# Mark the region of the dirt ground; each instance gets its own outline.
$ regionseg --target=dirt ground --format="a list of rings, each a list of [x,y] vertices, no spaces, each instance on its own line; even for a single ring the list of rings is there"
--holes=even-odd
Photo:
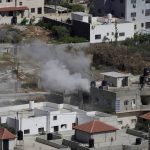
[[[24,31],[23,32],[25,36],[25,38],[23,39],[27,40],[34,39],[38,39],[45,42],[50,42],[50,36],[51,38],[50,33],[50,32],[38,26],[26,26]]]
[[[38,39],[47,43],[47,42],[50,43],[51,35],[50,31],[44,29],[38,26],[30,25],[26,26],[18,25],[12,25],[14,26],[10,25],[0,25],[0,29],[6,29],[10,30],[13,29],[17,29],[19,30],[21,35],[22,35],[24,41],[29,41],[33,39]]]

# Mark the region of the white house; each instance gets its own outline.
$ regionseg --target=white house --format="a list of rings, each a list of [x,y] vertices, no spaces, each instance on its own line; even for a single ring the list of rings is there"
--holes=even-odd
[[[0,3],[0,24],[4,24],[19,23],[21,22],[23,18],[25,18],[29,19],[34,18],[34,19],[38,18],[42,16],[44,12],[44,0],[1,0]]]
[[[14,128],[18,131],[18,130],[22,130],[23,131],[25,135],[32,135],[39,134],[45,132],[56,132],[63,131],[72,130],[75,125],[79,125],[86,122],[91,121],[95,119],[105,121],[103,122],[109,123],[109,119],[111,123],[112,124],[116,126],[117,126],[117,117],[112,115],[108,115],[104,113],[96,112],[88,112],[78,109],[78,107],[70,105],[64,104],[58,104],[46,102],[35,103],[32,101],[28,104],[18,105],[5,107],[1,107],[0,110],[0,119],[1,123],[7,123],[9,127],[10,126]]]
[[[92,17],[91,15],[81,12],[73,12],[72,14],[73,26],[77,26],[75,27],[73,32],[79,36],[82,36],[89,39],[90,43],[96,43],[107,42],[111,42],[116,40],[119,41],[123,41],[127,38],[132,38],[134,35],[134,24],[130,22],[126,21],[122,19],[117,18],[113,18],[111,14],[109,14],[105,17]],[[78,28],[80,32],[77,31],[77,27]],[[83,31],[86,32],[88,33],[83,33]]]

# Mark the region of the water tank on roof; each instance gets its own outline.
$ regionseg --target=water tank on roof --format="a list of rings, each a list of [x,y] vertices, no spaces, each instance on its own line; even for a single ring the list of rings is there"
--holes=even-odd
[[[34,101],[30,101],[29,104],[29,109],[32,110],[34,109]]]
[[[112,14],[109,14],[107,15],[108,23],[112,23]]]
[[[149,69],[148,68],[144,68],[143,75],[145,76],[149,76]]]
[[[110,13],[108,14],[107,15],[108,20],[112,20],[112,14]]]
[[[94,148],[94,139],[90,139],[89,142],[89,148]]]
[[[91,87],[96,87],[96,82],[95,81],[91,81]]]
[[[106,80],[103,80],[101,84],[103,86],[107,86],[108,84]]]
[[[139,78],[140,82],[140,84],[145,84],[145,77],[144,76],[140,76],[140,80]]]
[[[48,133],[47,136],[47,140],[52,140],[53,136],[52,133]]]
[[[17,140],[21,141],[22,139],[23,141],[23,133],[20,129],[17,133]]]

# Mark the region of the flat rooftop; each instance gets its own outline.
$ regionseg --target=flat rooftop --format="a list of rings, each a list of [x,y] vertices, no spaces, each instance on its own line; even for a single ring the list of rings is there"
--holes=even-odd
[[[102,75],[116,78],[127,77],[131,76],[129,75],[131,74],[127,74],[116,72],[108,72],[104,73],[101,73]]]
[[[118,23],[128,23],[130,22],[123,19],[114,17],[113,16],[110,20],[110,24],[113,23],[117,22]],[[109,24],[108,21],[109,21],[107,16],[103,16],[105,17],[94,17],[97,18],[97,23],[105,24]]]
[[[67,11],[68,9],[64,7],[60,6],[50,5],[45,5],[44,7],[52,9],[56,10],[55,9],[57,10],[55,11],[64,12],[62,11]]]
[[[92,16],[90,14],[83,12],[75,12],[71,13],[74,14],[82,16]]]

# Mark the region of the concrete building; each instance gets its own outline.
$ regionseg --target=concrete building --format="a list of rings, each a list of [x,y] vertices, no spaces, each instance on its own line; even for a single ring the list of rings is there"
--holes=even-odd
[[[116,128],[99,121],[95,121],[95,120],[84,124],[82,124],[78,126],[74,127],[75,131],[75,140],[80,141],[78,142],[88,143],[90,139],[94,139],[95,142],[110,142],[110,143],[116,140],[116,130],[119,130]]]
[[[14,135],[5,128],[0,128],[0,150],[13,150],[15,145],[15,135]]]
[[[65,104],[59,104],[51,103],[47,102],[35,103],[32,101],[28,104],[11,106],[5,107],[1,107],[0,112],[0,123],[5,123],[14,128],[18,131],[18,130],[22,130],[24,133],[24,135],[31,135],[40,134],[46,132],[59,132],[63,131],[72,130],[73,127],[78,124],[79,125],[86,122],[91,121],[95,119],[105,121],[103,122],[110,123],[110,121],[112,125],[117,126],[117,117],[115,116],[99,112],[86,112],[82,110],[78,109],[78,107],[73,106]]]
[[[106,73],[102,73],[103,76],[104,74],[104,81],[106,81],[113,87],[117,87],[118,88],[122,87],[129,86],[129,76],[131,75],[127,74],[124,74],[116,72],[110,72]]]
[[[149,33],[150,31],[150,1],[148,0],[140,0],[142,1],[136,0],[100,0],[96,0],[94,1],[94,5],[93,14],[96,16],[104,16],[110,13],[114,16],[121,18],[123,18],[127,21],[134,22],[134,28],[135,32],[140,32]]]
[[[91,15],[81,12],[73,12],[72,15],[73,29],[73,33],[78,36],[81,36],[86,38],[92,43],[111,42],[116,40],[118,41],[122,41],[126,39],[127,38],[132,38],[134,35],[134,24],[130,22],[128,22],[122,19],[116,18],[112,18],[112,15],[110,14],[109,13],[107,17],[92,17]],[[78,30],[79,29],[81,30]]]
[[[44,13],[44,0],[12,0],[1,0],[0,3],[0,24],[9,24],[14,23],[12,24],[19,23],[23,20],[23,18],[31,19],[31,18],[35,19],[41,17]]]
[[[90,92],[90,96],[91,104],[93,107],[93,109],[97,110],[111,113],[115,113],[117,115],[118,119],[119,128],[126,128],[131,127],[129,128],[134,128],[136,124],[138,116],[143,114],[144,112],[149,111],[150,106],[149,103],[149,97],[150,99],[149,93],[150,87],[147,83],[141,90],[139,79],[139,76],[136,77],[128,74],[111,72],[106,72],[108,73],[102,73],[103,79],[102,81],[98,83],[97,87],[92,87]]]

